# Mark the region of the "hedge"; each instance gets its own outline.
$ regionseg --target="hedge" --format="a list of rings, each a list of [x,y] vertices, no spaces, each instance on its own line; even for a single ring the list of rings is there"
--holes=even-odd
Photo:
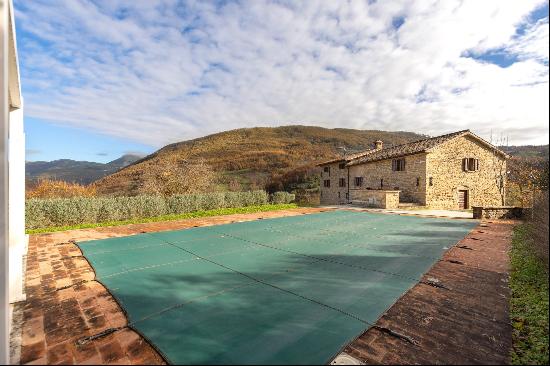
[[[288,203],[294,201],[294,195],[284,192],[276,192],[270,196],[264,191],[250,191],[248,192],[227,192],[196,194],[176,195],[167,197],[152,195],[144,195],[129,197],[84,197],[45,199],[30,199],[26,201],[26,229],[33,229],[47,227],[73,225],[125,220],[175,214],[181,214],[204,210],[253,206],[266,204],[270,202],[275,204]]]

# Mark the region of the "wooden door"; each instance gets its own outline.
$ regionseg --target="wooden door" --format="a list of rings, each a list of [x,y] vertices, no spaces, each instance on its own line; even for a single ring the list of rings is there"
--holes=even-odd
[[[468,191],[466,190],[459,190],[458,193],[458,197],[459,209],[468,209],[469,207],[468,198]]]

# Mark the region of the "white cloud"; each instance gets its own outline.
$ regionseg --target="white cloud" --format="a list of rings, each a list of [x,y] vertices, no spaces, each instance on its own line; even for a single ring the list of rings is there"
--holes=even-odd
[[[19,40],[27,115],[122,137],[157,146],[232,128],[302,123],[334,127],[405,130],[434,134],[469,128],[487,138],[491,132],[508,134],[512,143],[548,143],[548,19],[525,25],[529,14],[543,3],[539,1],[494,1],[340,2],[318,1],[292,2],[229,2],[221,6],[202,1],[180,3],[175,1],[100,1],[95,5],[84,0],[59,2],[29,0],[18,2],[16,14],[20,29]],[[501,48],[519,60],[506,68],[464,56],[467,52],[478,55]],[[405,20],[397,30],[391,24],[397,17]],[[518,36],[515,31],[522,23],[526,31]]]

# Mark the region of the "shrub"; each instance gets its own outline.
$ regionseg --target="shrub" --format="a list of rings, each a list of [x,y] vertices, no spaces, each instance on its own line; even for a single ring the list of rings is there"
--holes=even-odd
[[[280,192],[276,192],[271,195],[271,203],[276,204],[285,204],[293,202],[295,199],[295,194],[290,193],[282,191]]]
[[[166,197],[159,195],[148,195],[112,197],[83,197],[61,198],[48,198],[44,199],[36,198],[28,199],[26,203],[26,229],[32,229],[55,226],[77,225],[87,223],[95,223],[152,217],[171,214],[180,214],[206,210],[263,205],[268,204],[268,194],[264,191],[251,191],[249,192],[228,192],[197,194],[182,194]],[[293,201],[293,195],[285,193],[277,196],[276,203],[287,203]]]
[[[96,188],[92,185],[87,186],[76,183],[69,183],[64,181],[45,179],[40,180],[29,184],[26,191],[26,195],[27,199],[32,198],[59,198],[82,197],[92,197],[96,195]]]

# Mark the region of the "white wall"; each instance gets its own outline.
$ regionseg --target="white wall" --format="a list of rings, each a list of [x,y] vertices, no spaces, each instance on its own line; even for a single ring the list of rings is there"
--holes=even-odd
[[[8,93],[8,31],[9,27],[8,18],[8,4],[5,0],[0,0],[0,364],[9,364],[9,332],[8,309],[8,212],[8,163],[7,159],[8,149],[8,114],[9,110]]]
[[[24,270],[23,265],[23,257],[27,251],[27,244],[28,240],[25,234],[25,137],[23,125],[23,108],[9,112],[9,184],[8,188],[9,200],[8,213],[9,211],[9,302],[12,303],[25,300],[23,285]]]

